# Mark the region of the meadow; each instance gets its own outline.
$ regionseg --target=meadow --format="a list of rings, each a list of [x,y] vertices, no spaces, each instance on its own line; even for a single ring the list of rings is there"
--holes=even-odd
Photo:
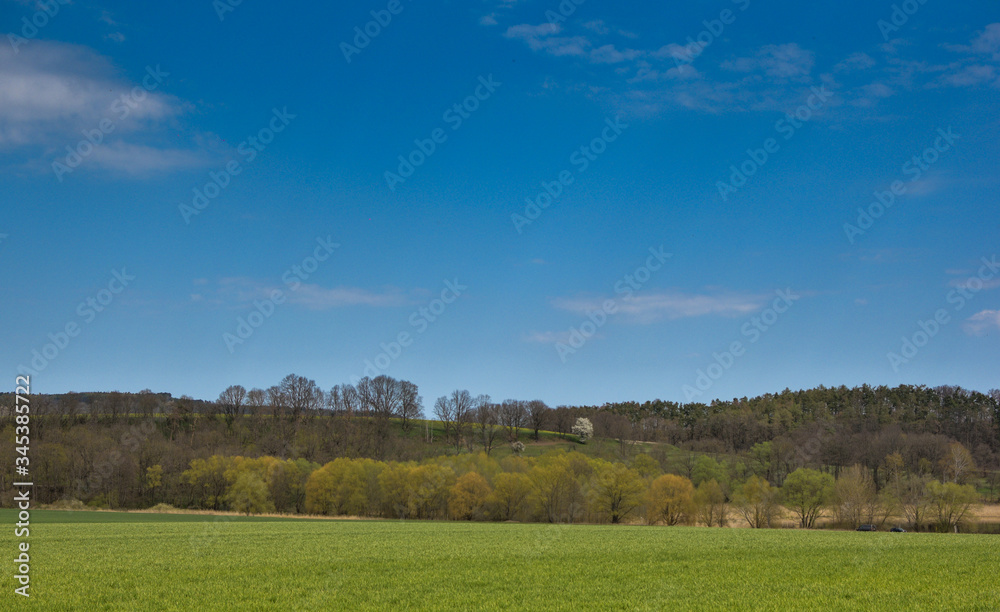
[[[26,601],[14,595],[9,564],[0,608],[51,610],[287,610],[459,610],[544,609],[548,610],[877,609],[940,609],[995,610],[1000,604],[1000,586],[996,578],[1000,540],[993,536],[667,527],[401,521],[320,520],[178,514],[38,511],[32,512],[32,597]],[[0,546],[13,557],[12,529],[4,529]],[[3,510],[0,518],[13,525],[13,511]]]

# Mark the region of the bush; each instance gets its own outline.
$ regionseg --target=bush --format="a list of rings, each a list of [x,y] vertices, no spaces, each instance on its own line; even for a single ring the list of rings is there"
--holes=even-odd
[[[78,499],[72,498],[70,499],[61,499],[51,504],[44,506],[45,509],[58,510],[87,510],[88,506]]]
[[[150,512],[163,513],[173,513],[178,511],[178,509],[171,505],[166,503],[159,503],[148,509]]]

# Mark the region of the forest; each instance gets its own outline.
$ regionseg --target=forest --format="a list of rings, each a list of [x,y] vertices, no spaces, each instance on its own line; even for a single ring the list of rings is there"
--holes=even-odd
[[[724,524],[731,511],[753,526],[770,525],[780,504],[803,526],[813,526],[824,508],[838,524],[905,522],[913,527],[958,526],[973,503],[997,501],[1000,447],[1000,391],[985,393],[954,387],[823,387],[701,404],[660,401],[610,403],[599,406],[549,406],[540,400],[493,400],[461,389],[436,399],[427,415],[416,384],[382,375],[323,391],[313,380],[291,374],[267,389],[229,385],[214,402],[148,391],[71,393],[31,396],[32,465],[37,501],[116,509],[148,508],[161,503],[179,508],[416,518],[505,520]],[[13,395],[0,395],[0,453],[15,457]],[[10,469],[0,477],[0,502],[9,507],[13,495]]]

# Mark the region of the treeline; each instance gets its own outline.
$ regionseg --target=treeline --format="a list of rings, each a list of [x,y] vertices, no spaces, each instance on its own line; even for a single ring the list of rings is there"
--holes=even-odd
[[[890,485],[878,493],[869,472],[860,465],[843,471],[839,476],[801,467],[787,476],[781,487],[772,486],[760,473],[748,473],[705,456],[699,458],[694,480],[674,473],[663,473],[659,464],[647,454],[638,454],[627,464],[588,457],[578,452],[554,451],[535,459],[512,455],[498,461],[482,452],[434,458],[421,462],[384,462],[368,459],[339,458],[322,466],[303,460],[214,456],[194,461],[182,474],[181,498],[173,500],[184,506],[246,513],[293,512],[323,515],[416,519],[615,523],[726,526],[737,516],[753,527],[772,527],[788,513],[800,527],[814,527],[825,515],[841,526],[907,524],[911,529],[968,530],[974,526],[973,509],[980,499],[972,485],[959,483],[969,474],[951,473],[953,480],[943,483],[928,477],[904,474],[899,456],[887,459],[894,469]],[[156,465],[147,471],[146,483],[151,502],[161,499],[162,472]],[[960,454],[964,451],[956,442],[952,452]]]
[[[877,495],[893,485],[895,473],[943,482],[952,480],[945,467],[956,442],[966,451],[961,455],[972,467],[967,480],[991,499],[998,489],[1000,391],[984,394],[955,387],[893,387],[821,388],[704,404],[682,404],[660,401],[551,408],[541,401],[500,400],[459,390],[436,400],[427,415],[416,384],[381,376],[323,390],[306,377],[290,375],[267,389],[230,386],[213,402],[153,393],[74,393],[31,396],[31,467],[40,503],[72,498],[111,508],[138,508],[158,501],[186,507],[192,504],[183,475],[195,461],[218,457],[269,457],[320,466],[341,458],[407,463],[443,454],[510,454],[517,444],[545,435],[576,439],[573,428],[580,418],[587,419],[599,444],[586,447],[586,454],[628,464],[644,441],[656,443],[645,449],[661,470],[695,481],[698,462],[707,456],[727,466],[727,499],[750,473],[778,488],[798,468],[811,468],[837,476],[856,465],[867,471]],[[0,457],[14,461],[13,396],[0,394]],[[11,504],[13,468],[4,468],[0,475],[0,503]],[[418,421],[423,416],[434,416],[436,422]]]

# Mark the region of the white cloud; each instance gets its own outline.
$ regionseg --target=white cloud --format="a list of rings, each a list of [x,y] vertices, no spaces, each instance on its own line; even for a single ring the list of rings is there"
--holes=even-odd
[[[43,167],[66,156],[65,146],[76,146],[84,137],[83,132],[98,132],[102,122],[113,127],[102,135],[102,141],[80,167],[119,170],[137,176],[203,166],[208,162],[208,156],[197,150],[154,146],[150,141],[167,133],[166,126],[191,109],[191,104],[163,92],[163,83],[170,75],[156,67],[150,67],[156,78],[147,73],[138,76],[136,83],[122,78],[118,69],[105,57],[86,47],[42,40],[33,40],[15,50],[9,44],[0,47],[0,152],[16,150],[22,159],[45,158],[27,162],[28,166]]]
[[[118,141],[104,146],[96,147],[87,162],[106,169],[125,173],[134,176],[146,176],[173,170],[201,168],[211,164],[213,160],[211,156],[196,151],[176,149],[162,149],[141,145],[130,144]]]
[[[618,63],[634,59],[642,54],[641,52],[631,49],[617,50],[613,44],[608,44],[591,51],[590,57],[593,62],[605,64]]]
[[[412,303],[411,297],[399,289],[389,288],[378,292],[360,288],[343,286],[329,288],[314,284],[301,284],[294,292],[286,286],[277,286],[246,277],[227,277],[219,281],[214,303],[221,305],[232,304],[245,304],[257,299],[265,299],[270,297],[273,291],[281,290],[290,304],[295,304],[311,310],[327,310],[335,308],[354,306],[387,307],[403,306]]]
[[[0,46],[0,122],[0,145],[25,144],[57,134],[78,134],[79,129],[93,128],[104,118],[114,119],[116,115],[112,105],[135,86],[117,78],[111,65],[105,58],[84,47],[33,40],[16,54],[9,46]],[[130,108],[127,119],[118,129],[134,129],[143,121],[158,121],[181,113],[185,106],[175,98],[152,91]]]
[[[993,66],[983,65],[969,65],[955,72],[943,75],[940,80],[943,84],[959,87],[973,86],[985,83],[996,82],[998,77],[997,71]]]
[[[867,54],[862,52],[858,52],[852,54],[834,66],[834,72],[849,72],[865,70],[875,65],[875,61]]]
[[[1000,50],[1000,23],[994,23],[987,26],[982,34],[973,40],[971,47],[974,52],[984,54],[993,54],[995,59],[999,59],[996,55]]]
[[[1000,279],[992,279],[984,281],[977,277],[967,276],[964,278],[952,279],[947,285],[951,287],[976,291],[994,289],[1000,287]]]
[[[704,294],[688,294],[680,292],[663,292],[655,294],[643,294],[617,300],[618,313],[625,315],[636,322],[649,323],[663,319],[679,319],[710,315],[725,316],[740,316],[757,311],[765,304],[766,296],[726,293]],[[576,298],[559,298],[552,300],[552,305],[556,308],[584,315],[602,309],[607,297],[580,297]]]
[[[968,335],[980,336],[988,334],[991,330],[1000,330],[1000,310],[983,310],[968,318],[962,327]]]
[[[498,24],[495,14],[490,14],[484,16],[479,19],[479,24],[485,26],[493,26]]]
[[[562,25],[550,23],[537,25],[522,24],[510,27],[504,35],[509,38],[521,39],[534,51],[543,51],[555,56],[585,56],[592,44],[586,37],[580,36],[564,37],[554,36],[562,31]]]
[[[759,49],[755,56],[735,59],[723,63],[722,68],[738,72],[751,72],[760,71],[770,78],[782,80],[805,77],[809,75],[815,63],[813,52],[803,49],[796,43],[790,43],[779,45],[767,45]]]
[[[570,331],[555,332],[549,331],[543,332],[533,331],[522,336],[522,341],[528,343],[553,344],[561,343],[568,344],[570,340]]]

